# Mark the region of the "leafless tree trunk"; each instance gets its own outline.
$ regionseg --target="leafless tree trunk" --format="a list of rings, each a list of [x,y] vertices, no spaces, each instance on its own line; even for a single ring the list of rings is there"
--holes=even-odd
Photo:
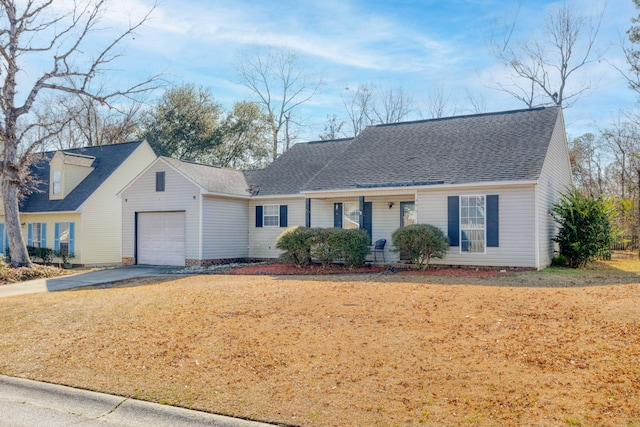
[[[133,23],[103,46],[96,49],[96,40],[90,38],[99,29],[97,25],[109,5],[105,0],[75,2],[66,13],[59,12],[60,3],[53,6],[54,1],[18,0],[0,0],[0,66],[2,70],[3,84],[0,101],[0,141],[2,145],[0,165],[6,228],[9,240],[12,266],[31,266],[21,231],[18,204],[21,184],[28,173],[28,167],[35,152],[54,136],[63,131],[65,124],[55,120],[49,123],[39,122],[36,113],[39,105],[44,102],[46,93],[66,93],[92,99],[108,106],[114,101],[123,97],[129,98],[151,89],[156,78],[150,79],[124,90],[94,91],[91,84],[96,76],[104,72],[107,66],[119,56],[114,49],[144,23],[151,12],[138,21]],[[35,77],[29,85],[21,81],[20,88],[27,88],[24,92],[18,90],[18,75],[24,72],[32,61],[46,64],[43,72]]]
[[[414,110],[414,104],[413,97],[402,87],[382,84],[372,85],[363,84],[358,86],[354,91],[347,87],[342,97],[348,120],[351,125],[353,132],[353,136],[358,135],[367,125],[377,124],[396,123],[406,119]]]
[[[487,112],[486,100],[481,94],[467,89],[466,93],[466,97],[468,101],[471,106],[471,112],[475,114],[479,114]]]
[[[528,40],[519,44],[513,41],[513,36],[516,25],[515,21],[505,29],[505,35],[499,40],[492,36],[490,42],[493,52],[506,68],[511,69],[512,75],[509,82],[496,82],[494,87],[507,93],[526,104],[530,108],[539,105],[557,105],[567,108],[573,105],[585,91],[590,89],[589,85],[576,86],[571,92],[567,92],[567,84],[582,67],[599,59],[599,54],[595,52],[594,47],[604,13],[604,9],[594,16],[581,15],[574,4],[566,1],[551,8],[544,25],[544,34],[547,38],[539,40]]]
[[[119,106],[117,110],[103,106],[94,99],[72,95],[55,97],[44,105],[44,111],[38,113],[38,120],[42,123],[57,123],[56,127],[64,123],[63,130],[54,134],[47,145],[55,149],[63,149],[112,144],[132,140],[136,138],[143,103],[139,100],[131,100],[123,106]]]
[[[429,118],[439,118],[456,114],[456,110],[455,106],[452,107],[449,97],[445,95],[444,91],[442,87],[439,87],[432,90],[425,100],[425,105],[427,112]]]
[[[402,86],[395,87],[388,85],[377,85],[376,90],[376,98],[377,102],[373,104],[373,113],[375,123],[397,123],[408,117],[414,109],[414,104],[412,95],[406,91]]]
[[[281,48],[270,48],[266,50],[247,52],[239,57],[237,68],[238,74],[244,84],[257,98],[265,110],[270,123],[272,138],[272,156],[274,161],[281,152],[280,145],[286,150],[290,145],[292,138],[290,133],[294,114],[299,106],[309,101],[318,91],[323,84],[322,80],[313,78],[298,56],[294,52]],[[285,135],[281,135],[284,130]]]
[[[342,97],[348,119],[351,125],[353,132],[352,136],[357,136],[364,128],[372,123],[370,112],[372,110],[373,100],[373,91],[366,85],[360,85],[354,90],[352,90],[348,87],[346,87]]]

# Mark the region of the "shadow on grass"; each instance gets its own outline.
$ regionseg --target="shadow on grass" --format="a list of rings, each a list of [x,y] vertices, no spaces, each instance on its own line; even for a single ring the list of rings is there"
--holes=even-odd
[[[56,290],[52,292],[70,292],[90,290],[99,290],[115,288],[128,288],[154,285],[177,280],[185,277],[184,275],[176,276],[170,275],[172,276],[149,276],[126,279],[110,282],[71,288]]]

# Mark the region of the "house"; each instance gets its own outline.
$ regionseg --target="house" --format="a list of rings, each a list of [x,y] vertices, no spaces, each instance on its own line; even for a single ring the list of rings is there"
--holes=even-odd
[[[75,255],[71,262],[80,265],[97,265],[120,264],[122,257],[121,250],[122,228],[122,205],[117,193],[155,159],[156,155],[146,141],[137,141],[124,143],[45,152],[31,167],[31,175],[37,187],[19,203],[23,236],[28,246],[45,247]],[[6,232],[4,228],[4,209],[0,205],[0,233],[3,251],[7,246]]]
[[[160,157],[123,190],[123,263],[169,263],[175,265],[204,265],[236,258],[275,258],[280,256],[274,242],[286,226],[359,228],[367,231],[372,240],[386,239],[385,256],[387,260],[397,260],[397,254],[391,251],[391,234],[399,227],[414,223],[427,223],[440,227],[450,238],[450,248],[445,258],[436,262],[451,265],[539,268],[549,265],[555,248],[552,240],[557,228],[549,212],[561,193],[573,184],[562,112],[557,106],[382,125],[370,126],[355,138],[297,144],[264,169],[244,172],[191,164]],[[149,250],[157,253],[149,258]]]

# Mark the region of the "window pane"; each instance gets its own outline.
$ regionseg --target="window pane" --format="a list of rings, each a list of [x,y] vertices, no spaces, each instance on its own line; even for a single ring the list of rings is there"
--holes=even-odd
[[[265,205],[263,208],[263,224],[265,227],[272,226],[279,227],[279,205]]]
[[[343,202],[343,229],[359,229],[359,202]]]
[[[401,226],[405,226],[412,225],[417,223],[416,215],[415,202],[401,202],[402,209]]]
[[[61,171],[59,170],[54,170],[53,173],[53,194],[60,194],[61,190]]]
[[[41,223],[33,223],[32,226],[32,246],[35,247],[40,247],[41,245]]]
[[[70,230],[69,222],[62,222],[58,224],[59,236],[59,250],[63,255],[68,255]]]
[[[485,249],[485,200],[484,196],[460,196],[460,226],[461,252],[483,253]]]

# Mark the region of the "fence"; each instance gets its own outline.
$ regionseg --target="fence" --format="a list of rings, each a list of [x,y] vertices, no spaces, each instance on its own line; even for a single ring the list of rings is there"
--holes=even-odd
[[[615,243],[610,246],[610,250],[637,250],[639,242],[638,236],[631,236],[628,238],[621,238]]]

